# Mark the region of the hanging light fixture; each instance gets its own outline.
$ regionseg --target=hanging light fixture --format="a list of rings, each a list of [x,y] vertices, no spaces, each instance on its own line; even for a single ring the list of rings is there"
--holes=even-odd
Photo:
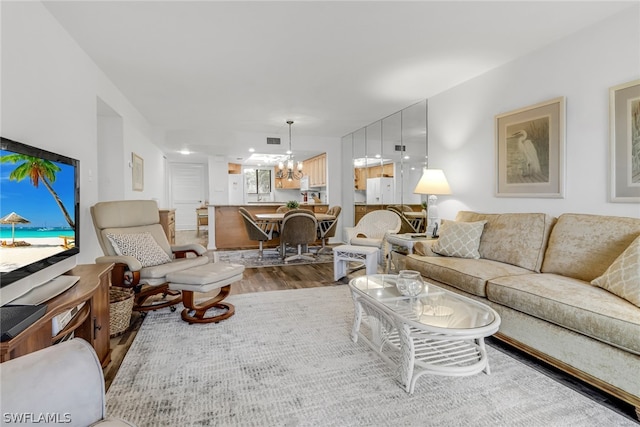
[[[278,167],[279,170],[276,175],[276,178],[285,178],[289,181],[293,181],[295,179],[301,179],[303,175],[302,173],[303,163],[298,161],[296,166],[292,155],[293,154],[291,146],[291,126],[294,122],[290,120],[286,122],[289,126],[289,150],[287,151],[288,157],[286,163],[282,161],[279,162]]]

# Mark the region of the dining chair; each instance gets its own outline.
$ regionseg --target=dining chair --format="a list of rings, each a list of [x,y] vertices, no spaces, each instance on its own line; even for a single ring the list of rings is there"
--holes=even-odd
[[[341,206],[333,206],[328,209],[326,213],[329,215],[336,217],[332,220],[320,221],[318,223],[318,237],[322,242],[322,247],[318,249],[317,254],[319,254],[325,250],[330,250],[332,249],[326,246],[328,242],[329,238],[334,237],[337,229],[338,219],[341,212]]]
[[[263,260],[263,243],[266,241],[272,240],[274,236],[275,227],[266,223],[259,223],[255,217],[244,207],[240,207],[239,212],[241,215],[248,235],[251,240],[255,240],[259,242],[259,254],[258,259]]]
[[[418,229],[414,225],[404,214],[398,207],[394,205],[390,205],[386,209],[398,215],[401,221],[401,227],[398,232],[403,234],[406,233],[417,233]]]
[[[317,235],[317,220],[314,214],[308,210],[298,209],[293,209],[286,213],[285,212],[280,231],[281,253],[285,263],[293,260],[300,259],[312,261],[316,258],[308,252],[308,244],[315,242]],[[286,257],[286,244],[297,245],[297,254],[292,256]]]
[[[208,208],[196,208],[197,231],[196,235],[199,236],[201,227],[206,226],[208,230]]]

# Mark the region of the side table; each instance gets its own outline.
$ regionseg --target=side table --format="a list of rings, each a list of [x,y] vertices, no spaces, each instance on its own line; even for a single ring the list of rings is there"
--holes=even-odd
[[[404,234],[388,234],[386,238],[391,247],[390,253],[387,262],[387,271],[392,271],[392,263],[394,253],[400,255],[413,254],[413,249],[416,243],[421,241],[438,239],[424,233],[406,233]],[[394,270],[398,270],[396,267]]]

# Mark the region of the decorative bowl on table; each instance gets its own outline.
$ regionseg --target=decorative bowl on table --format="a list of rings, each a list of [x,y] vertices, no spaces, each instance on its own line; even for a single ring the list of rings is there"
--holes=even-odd
[[[421,275],[418,271],[408,270],[401,270],[398,275],[396,282],[396,286],[398,290],[401,294],[405,296],[416,297],[423,291],[424,285]]]

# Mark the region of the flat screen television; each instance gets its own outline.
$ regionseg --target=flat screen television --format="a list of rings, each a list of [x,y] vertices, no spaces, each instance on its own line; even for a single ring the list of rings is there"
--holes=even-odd
[[[79,248],[79,161],[75,159],[1,137],[0,142],[0,306],[4,306],[36,289],[42,294],[51,290],[51,298],[60,292],[59,277],[75,266]]]

